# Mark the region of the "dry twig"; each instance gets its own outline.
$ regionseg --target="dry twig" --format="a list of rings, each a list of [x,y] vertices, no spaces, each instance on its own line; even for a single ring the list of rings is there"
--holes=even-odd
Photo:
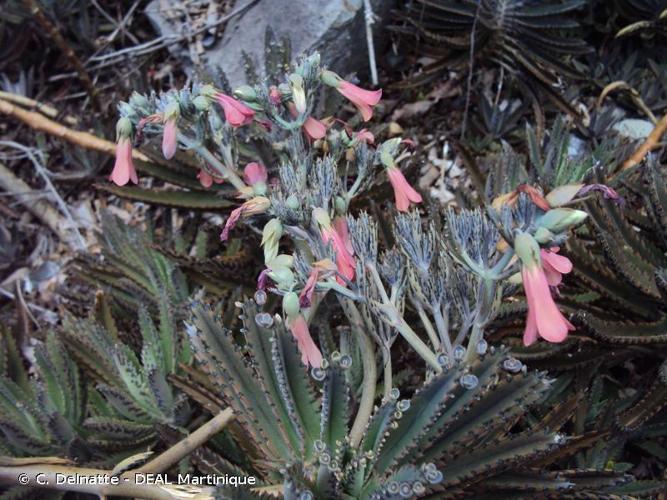
[[[621,170],[625,170],[633,167],[641,162],[649,152],[659,147],[660,141],[662,137],[667,131],[667,113],[662,118],[656,125],[645,141],[623,164]]]

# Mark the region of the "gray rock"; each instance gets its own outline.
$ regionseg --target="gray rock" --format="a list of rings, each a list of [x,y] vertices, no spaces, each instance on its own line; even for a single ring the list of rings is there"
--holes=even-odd
[[[229,21],[221,38],[203,54],[204,65],[210,70],[222,68],[232,87],[245,83],[242,54],[246,52],[259,70],[263,67],[265,34],[267,27],[271,28],[278,39],[288,36],[291,42],[293,58],[317,50],[321,53],[323,63],[333,70],[343,74],[357,72],[364,74],[368,73],[368,57],[364,16],[363,0],[259,0]],[[164,0],[152,0],[144,11],[161,35],[178,34],[175,27],[162,13],[160,7],[164,5]],[[383,48],[379,45],[383,24],[387,19],[394,4],[394,0],[371,0],[376,20],[373,29],[377,57]],[[192,67],[187,50],[175,46],[176,54]],[[252,1],[248,0],[237,0],[234,10]]]

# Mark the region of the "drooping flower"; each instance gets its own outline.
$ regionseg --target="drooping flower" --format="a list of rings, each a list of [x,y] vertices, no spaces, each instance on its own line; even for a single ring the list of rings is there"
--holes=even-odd
[[[229,237],[230,232],[242,217],[247,217],[265,212],[270,207],[270,199],[261,196],[257,196],[245,202],[240,206],[233,210],[227,220],[220,236],[220,241],[226,241]]]
[[[305,121],[303,125],[303,129],[305,133],[309,139],[314,140],[321,139],[326,136],[326,125],[322,122],[312,117],[308,117]]]
[[[300,309],[298,296],[293,292],[288,292],[283,298],[283,310],[287,316],[286,322],[292,334],[297,342],[297,346],[301,354],[303,363],[314,368],[320,368],[322,363],[322,356],[320,350],[314,342],[310,334],[307,321],[301,313]]]
[[[165,122],[163,131],[163,135],[162,148],[163,156],[168,160],[172,158],[175,154],[177,147],[177,126],[176,119],[170,119]]]
[[[361,114],[363,121],[367,121],[371,119],[373,111],[371,107],[377,105],[381,98],[382,94],[382,89],[373,91],[363,89],[349,82],[344,80],[336,74],[326,70],[321,73],[321,78],[324,83],[337,89],[339,93],[352,102],[357,108]]]
[[[303,315],[299,315],[294,319],[288,319],[287,322],[291,332],[297,342],[297,346],[301,354],[302,363],[313,368],[320,368],[322,364],[322,356],[321,352],[311,337],[307,323]]]
[[[138,177],[133,163],[132,154],[132,141],[131,137],[132,129],[132,124],[128,118],[124,117],[118,121],[117,128],[117,136],[116,157],[114,167],[109,179],[119,186],[124,186],[131,180],[134,184],[138,184]]]
[[[347,220],[344,216],[336,216],[333,221],[333,226],[343,242],[349,254],[352,256],[354,255],[354,251],[349,234],[349,230]]]
[[[177,120],[180,114],[180,108],[178,102],[173,101],[166,108],[163,115],[163,124],[164,122],[162,148],[163,156],[167,159],[171,159],[175,154],[177,147],[177,135],[178,131],[177,124]]]
[[[214,97],[223,109],[225,116],[225,118],[229,124],[236,128],[246,125],[252,122],[255,114],[253,110],[245,104],[238,100],[223,93],[217,92]]]
[[[572,271],[573,266],[571,261],[566,257],[557,254],[559,247],[553,247],[549,249],[540,249],[540,255],[543,269],[545,273],[548,282],[550,286],[557,286],[561,283],[563,274],[567,274]]]
[[[354,278],[356,266],[354,258],[348,248],[347,244],[332,224],[328,214],[323,208],[314,208],[313,215],[319,226],[322,240],[325,245],[331,242],[336,255],[336,263],[339,274],[348,280],[352,280]],[[345,284],[344,280],[339,278],[340,284]]]
[[[411,203],[418,203],[422,202],[422,197],[406,180],[399,168],[392,166],[387,169],[388,176],[394,190],[395,202],[398,210],[404,212],[408,211]]]
[[[549,288],[549,283],[540,256],[539,246],[532,236],[526,233],[518,233],[515,238],[515,250],[521,262],[521,271],[523,284],[528,305],[528,314],[523,337],[524,345],[528,346],[536,342],[538,337],[556,343],[562,342],[566,339],[569,332],[576,328],[563,316],[554,301]]]

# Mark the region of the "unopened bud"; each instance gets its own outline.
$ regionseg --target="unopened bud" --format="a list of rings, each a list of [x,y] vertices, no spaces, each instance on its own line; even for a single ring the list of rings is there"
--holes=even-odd
[[[547,229],[543,227],[538,227],[535,232],[534,237],[537,242],[541,244],[545,244],[553,241],[555,236],[552,232]]]
[[[279,249],[279,242],[283,232],[281,221],[277,217],[267,222],[263,229],[263,235],[261,243],[264,249],[264,253],[265,263],[271,262],[277,257]]]
[[[300,203],[298,197],[295,195],[290,195],[286,200],[285,204],[286,203],[287,207],[293,210],[296,210],[300,208]]]
[[[299,299],[298,295],[294,292],[288,292],[283,298],[282,304],[283,310],[288,317],[289,318],[294,318],[300,313]]]
[[[306,113],[307,105],[303,79],[299,74],[293,73],[289,77],[290,86],[293,100],[297,111],[300,114]]]
[[[587,216],[587,213],[580,210],[565,208],[556,208],[550,210],[541,216],[537,222],[539,227],[543,227],[555,234],[561,233],[579,224],[585,220]]]
[[[336,214],[341,214],[339,215],[345,214],[345,213],[347,209],[347,205],[344,199],[340,196],[336,196],[334,200],[334,206]]]
[[[257,96],[256,92],[254,88],[248,85],[242,85],[233,91],[233,95],[238,99],[245,101],[248,103],[256,101]]]
[[[210,108],[211,102],[209,99],[201,95],[200,95],[196,97],[192,100],[193,104],[198,111],[204,111]]]

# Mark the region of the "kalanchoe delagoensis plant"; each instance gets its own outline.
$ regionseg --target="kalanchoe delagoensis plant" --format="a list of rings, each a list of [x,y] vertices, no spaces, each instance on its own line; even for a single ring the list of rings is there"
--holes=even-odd
[[[532,186],[500,198],[490,212],[449,212],[444,235],[432,227],[424,229],[418,213],[408,211],[423,200],[402,174],[399,163],[411,154],[400,138],[389,139],[372,149],[373,135],[365,129],[352,133],[346,124],[339,130],[333,117],[322,119],[312,115],[323,87],[331,87],[350,100],[367,121],[382,92],[364,90],[321,67],[317,54],[303,59],[281,83],[239,87],[230,97],[206,83],[148,98],[136,95],[120,106],[118,164],[123,168],[127,146],[134,131],[144,136],[161,135],[165,157],[174,156],[174,145],[194,153],[201,166],[199,177],[205,186],[219,180],[232,182],[243,202],[229,214],[220,235],[227,242],[239,221],[265,225],[261,230],[265,269],[258,278],[259,288],[281,296],[287,323],[298,342],[304,363],[318,369],[323,357],[308,328],[320,305],[331,292],[352,324],[366,327],[379,345],[386,364],[390,362],[390,348],[396,335],[377,335],[380,330],[398,333],[425,360],[429,371],[440,374],[462,348],[471,361],[502,296],[504,281],[520,270],[530,306],[523,340],[527,346],[539,338],[561,343],[573,327],[557,309],[548,286],[571,268],[566,258],[556,254],[557,247],[566,240],[568,231],[582,221],[586,213],[568,208],[553,208]],[[396,211],[406,213],[396,218],[396,246],[384,255],[406,267],[400,276],[378,261],[378,229],[365,213],[355,217],[349,208],[372,183],[388,180],[394,190]],[[247,149],[241,154],[227,127],[236,135],[266,142],[272,153],[267,157]],[[406,319],[406,304],[415,309],[428,341]],[[582,185],[567,192],[570,200],[586,188]],[[372,364],[372,342],[365,354],[367,365]],[[391,390],[391,380],[387,375],[385,391]],[[450,292],[455,281],[458,293]],[[561,203],[563,195],[552,197]]]

